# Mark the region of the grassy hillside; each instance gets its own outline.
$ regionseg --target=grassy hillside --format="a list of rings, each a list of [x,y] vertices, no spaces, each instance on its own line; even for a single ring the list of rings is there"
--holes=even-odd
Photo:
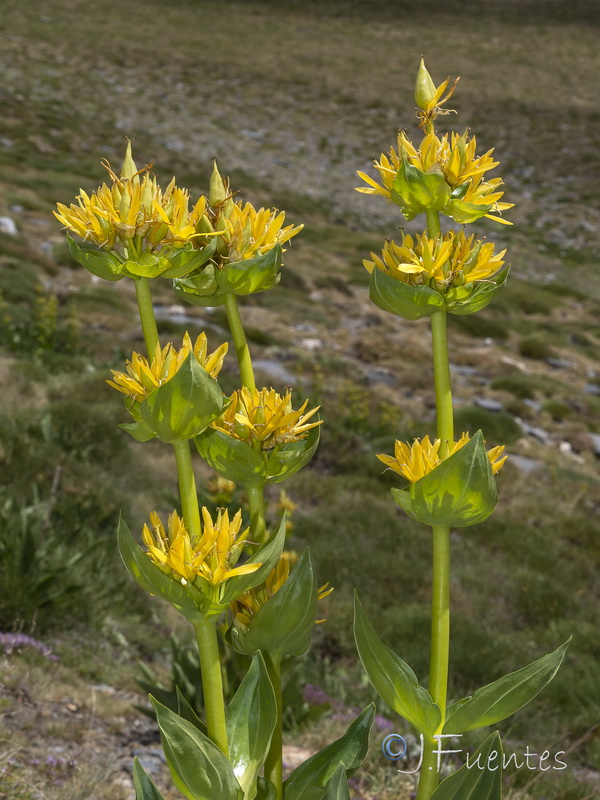
[[[154,161],[157,177],[204,191],[214,155],[244,197],[258,204],[277,206],[306,228],[288,250],[281,286],[254,298],[242,309],[264,381],[280,387],[291,383],[322,405],[323,435],[318,457],[288,487],[297,508],[291,546],[312,545],[321,578],[335,585],[306,676],[351,707],[371,699],[355,661],[351,632],[351,593],[356,586],[381,635],[423,677],[427,670],[430,543],[424,529],[402,516],[388,494],[393,482],[373,454],[391,451],[395,439],[434,431],[434,401],[428,323],[395,319],[369,304],[362,260],[401,225],[397,208],[354,191],[357,175],[393,143],[398,127],[417,134],[412,85],[421,54],[435,79],[462,75],[447,125],[475,132],[482,148],[496,147],[514,227],[483,223],[478,230],[509,249],[512,278],[491,307],[475,317],[454,317],[450,333],[458,428],[483,429],[490,444],[507,443],[511,458],[500,476],[501,503],[491,521],[453,535],[453,627],[450,692],[457,697],[534,659],[573,635],[569,658],[552,685],[530,707],[502,727],[509,751],[567,750],[568,770],[550,773],[509,771],[506,795],[514,800],[580,800],[597,796],[599,783],[600,476],[593,434],[600,434],[600,274],[597,267],[600,228],[597,82],[599,13],[594,2],[479,0],[254,2],[203,0],[95,0],[49,0],[42,5],[4,0],[0,60],[0,215],[15,222],[17,233],[0,232],[0,515],[1,563],[0,631],[23,630],[53,644],[61,664],[48,673],[41,655],[4,655],[1,706],[6,753],[0,756],[0,798],[59,797],[119,797],[102,764],[86,781],[65,769],[57,789],[51,773],[31,765],[44,754],[29,750],[27,724],[19,722],[19,686],[43,709],[77,686],[76,706],[89,710],[91,683],[134,692],[135,655],[151,660],[173,622],[132,588],[114,554],[113,534],[119,509],[137,531],[152,508],[171,509],[177,492],[170,457],[159,445],[135,445],[114,426],[126,418],[120,401],[103,381],[141,343],[131,285],[98,283],[72,263],[51,208],[104,180],[101,158],[118,165],[129,136],[138,162]],[[179,302],[165,281],[158,293],[163,338],[205,328],[214,346],[225,336],[222,310],[172,309]],[[408,791],[375,742],[367,774],[355,797],[397,798]],[[99,706],[103,747],[112,753],[105,727],[133,726],[132,694]],[[35,591],[13,543],[34,541],[37,561],[54,577]],[[48,747],[77,747],[68,724],[42,725]],[[103,642],[100,660],[81,653],[80,641]],[[313,743],[337,725],[334,717],[303,737]],[[238,378],[230,358],[223,385],[233,390]]]

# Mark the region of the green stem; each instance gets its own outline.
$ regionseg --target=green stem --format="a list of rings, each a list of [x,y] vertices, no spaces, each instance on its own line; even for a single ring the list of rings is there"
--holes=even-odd
[[[265,515],[264,492],[264,485],[247,487],[248,499],[250,514],[250,527],[251,533],[250,538],[252,542],[259,545],[265,542],[267,536]]]
[[[442,731],[445,720],[449,663],[450,621],[450,528],[445,526],[432,526],[433,542],[432,606],[429,691],[434,701],[441,708],[442,718],[436,734]],[[454,442],[454,425],[448,352],[446,311],[437,311],[431,317],[432,341],[437,420],[437,437],[441,440],[440,458],[446,458]],[[438,755],[435,751],[441,747],[435,739],[425,739],[423,745],[423,756],[416,800],[429,800],[439,782],[437,763]],[[428,237],[440,235],[439,212],[427,211]]]
[[[172,442],[175,455],[182,511],[185,527],[193,540],[201,536],[199,505],[191,457],[190,445],[188,441]]]
[[[194,625],[198,644],[208,737],[217,745],[227,758],[229,758],[225,712],[223,693],[221,666],[216,628],[216,617],[205,617]]]
[[[282,755],[283,736],[282,717],[281,657],[274,657],[266,651],[265,656],[265,662],[269,676],[275,692],[277,707],[277,719],[264,767],[264,776],[274,785],[276,792],[276,800],[283,800]]]
[[[445,460],[454,442],[454,428],[451,384],[448,353],[446,310],[440,310],[431,315],[431,322],[435,387],[436,397],[437,427],[437,436],[441,440],[440,457]]]
[[[149,359],[151,360],[154,356],[159,339],[150,291],[149,278],[141,278],[134,281],[136,290],[136,294],[140,319]]]
[[[228,293],[225,296],[225,306],[229,324],[233,339],[239,366],[242,384],[251,391],[253,392],[256,387],[251,357],[242,321],[239,312],[238,304],[236,295]]]

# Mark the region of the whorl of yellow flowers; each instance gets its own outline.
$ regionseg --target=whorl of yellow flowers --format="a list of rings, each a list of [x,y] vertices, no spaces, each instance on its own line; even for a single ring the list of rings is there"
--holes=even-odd
[[[223,179],[219,172],[215,160],[210,183],[209,204],[207,211],[207,219],[211,222],[206,229],[209,233],[220,232],[217,242],[217,254],[213,259],[218,262],[220,256],[223,261],[234,262],[251,259],[265,254],[279,244],[282,245],[302,230],[303,225],[284,227],[285,212],[274,209],[256,208],[249,202],[244,203],[240,200],[234,200],[228,180]]]
[[[136,401],[143,401],[152,391],[168,381],[176,374],[190,353],[212,378],[216,378],[222,367],[223,361],[228,349],[228,344],[224,343],[209,355],[207,351],[207,339],[204,333],[200,333],[193,345],[189,334],[185,332],[182,347],[178,351],[170,342],[163,348],[157,343],[155,353],[151,363],[143,356],[133,351],[131,360],[126,362],[127,373],[111,370],[114,380],[108,380],[109,385]]]
[[[357,188],[358,192],[381,195],[390,199],[394,180],[404,160],[426,173],[433,172],[441,172],[452,191],[468,183],[460,199],[464,203],[482,206],[491,206],[495,212],[500,212],[515,205],[499,201],[504,193],[498,189],[504,184],[501,178],[484,179],[485,173],[495,168],[500,163],[492,158],[493,148],[480,156],[476,156],[476,137],[469,138],[467,130],[460,136],[456,133],[444,134],[440,139],[432,129],[423,138],[419,147],[415,148],[403,131],[399,132],[397,139],[397,149],[391,148],[388,155],[381,154],[379,161],[375,161],[374,165],[379,173],[381,184],[363,172],[357,173],[369,186]],[[489,213],[484,216],[496,221],[510,224],[506,220]]]
[[[393,456],[378,453],[377,458],[393,470],[408,479],[410,483],[414,483],[428,474],[441,464],[439,453],[441,442],[440,438],[430,442],[429,436],[425,436],[422,440],[415,439],[412,446],[400,441],[396,440]],[[505,446],[497,446],[489,450],[487,454],[494,474],[498,472],[506,460],[507,456],[501,457]],[[463,433],[457,442],[453,443],[449,451],[449,456],[455,453],[470,441],[470,437],[467,433]]]
[[[157,512],[150,514],[150,526],[144,525],[142,537],[150,558],[163,572],[181,583],[192,582],[198,577],[205,579],[211,586],[217,586],[235,576],[249,574],[257,570],[262,564],[254,563],[235,567],[244,545],[249,529],[240,533],[242,518],[239,510],[230,521],[227,510],[218,509],[214,522],[207,508],[203,507],[201,511],[202,521],[202,531],[200,536],[196,537],[191,536],[186,529],[183,521],[174,510],[169,516],[166,530]]]
[[[176,186],[174,177],[163,192],[150,172],[151,164],[138,170],[132,158],[131,143],[128,143],[125,160],[119,176],[114,172],[107,161],[102,162],[112,180],[112,185],[103,184],[90,196],[82,189],[77,198],[78,203],[69,206],[59,203],[54,214],[66,229],[104,249],[112,251],[119,247],[125,248],[127,255],[138,256],[145,252],[159,251],[164,245],[173,248],[182,247],[198,236],[197,228],[206,211],[207,199],[201,196],[190,212],[189,207],[189,192]]]
[[[321,424],[321,421],[308,421],[319,409],[316,407],[305,413],[308,400],[297,411],[292,408],[292,392],[288,389],[283,396],[270,387],[252,391],[243,386],[240,391],[235,391],[225,412],[212,423],[213,427],[224,432],[233,437],[254,445],[263,450],[268,450],[280,445],[305,438],[309,430]]]
[[[298,555],[293,551],[284,551],[275,567],[268,576],[263,584],[244,593],[231,603],[231,608],[234,616],[235,622],[243,627],[248,627],[254,616],[262,607],[285,583],[289,579],[290,569],[298,562]],[[317,596],[319,600],[328,596],[334,589],[326,584],[319,588]],[[318,620],[315,622],[322,622],[325,620]]]
[[[370,273],[376,267],[396,279],[414,285],[427,283],[440,290],[472,283],[488,278],[497,273],[505,263],[503,259],[506,249],[494,255],[495,245],[476,240],[473,234],[467,238],[462,230],[458,234],[451,231],[430,239],[426,233],[416,236],[404,235],[400,244],[390,240],[386,241],[381,255],[371,253],[372,260],[363,260],[363,264]]]

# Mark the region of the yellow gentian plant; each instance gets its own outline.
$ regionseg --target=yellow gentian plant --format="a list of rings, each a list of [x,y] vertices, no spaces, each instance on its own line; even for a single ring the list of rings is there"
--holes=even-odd
[[[441,107],[450,99],[458,81],[448,91],[449,79],[436,87],[422,60],[416,79],[415,96],[423,137],[418,145],[412,143],[405,132],[398,133],[397,145],[373,163],[380,182],[365,173],[358,173],[367,185],[357,191],[384,197],[399,206],[406,220],[425,213],[427,229],[416,236],[403,233],[400,241],[386,240],[382,250],[363,262],[370,275],[370,299],[381,309],[411,320],[430,316],[437,419],[437,437],[406,442],[396,441],[393,455],[379,454],[378,458],[402,479],[403,486],[391,490],[395,501],[410,517],[431,527],[433,547],[430,669],[427,689],[419,684],[415,674],[401,658],[380,641],[356,597],[355,612],[355,637],[359,655],[370,681],[386,703],[413,726],[422,739],[423,747],[416,800],[460,800],[465,797],[498,800],[502,793],[502,756],[500,738],[495,732],[480,747],[482,770],[463,767],[440,783],[439,756],[446,738],[495,724],[523,707],[551,680],[562,662],[567,645],[449,705],[447,696],[450,634],[450,528],[465,527],[485,521],[498,503],[495,476],[506,460],[502,445],[486,451],[482,431],[455,439],[447,334],[447,314],[471,314],[485,307],[506,282],[505,250],[496,253],[494,244],[452,228],[442,233],[440,216],[464,225],[484,218],[510,225],[501,214],[513,205],[503,201],[502,179],[486,175],[499,164],[490,150],[478,156],[476,138],[468,133],[436,133],[435,118],[450,111]]]
[[[348,798],[347,779],[365,758],[375,708],[367,706],[342,737],[295,769],[284,783],[282,767],[282,662],[306,652],[316,617],[317,602],[331,591],[327,586],[319,586],[308,549],[298,558],[282,555],[286,530],[286,508],[294,509],[283,492],[281,523],[269,536],[265,518],[264,486],[283,481],[304,466],[317,449],[321,421],[305,399],[294,407],[292,392],[257,386],[237,298],[274,287],[279,280],[284,246],[303,226],[285,225],[285,212],[242,203],[214,163],[208,191],[190,207],[189,193],[172,181],[163,192],[148,167],[136,168],[129,143],[119,175],[105,162],[111,183],[90,194],[82,190],[74,205],[59,204],[55,215],[69,233],[69,245],[74,258],[96,276],[113,281],[127,277],[134,281],[146,354],[134,352],[123,369],[113,369],[108,383],[122,395],[133,421],[119,426],[140,443],[156,438],[173,446],[181,506],[170,513],[165,524],[156,510],[141,530],[142,547],[135,540],[123,519],[119,522],[118,545],[127,570],[144,590],[170,603],[195,627],[206,718],[202,721],[181,695],[177,712],[152,699],[173,783],[188,800],[284,800],[300,800],[307,797]],[[186,301],[207,306],[225,305],[242,385],[226,398],[217,381],[229,345],[222,343],[211,353],[204,333],[183,336],[182,344],[160,343],[151,294],[152,280],[172,278],[174,291]],[[230,498],[234,481],[247,491],[251,525],[244,527],[241,510],[218,509],[216,515],[199,506],[190,442],[219,475],[215,485],[223,498]],[[224,646],[253,657],[251,665],[227,708],[224,701],[221,650]],[[161,800],[162,796],[137,759],[133,771],[137,800]],[[218,634],[226,617],[230,630],[221,643]]]

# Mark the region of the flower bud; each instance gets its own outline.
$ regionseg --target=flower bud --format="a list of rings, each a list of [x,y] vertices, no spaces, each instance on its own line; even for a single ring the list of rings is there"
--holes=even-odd
[[[226,186],[218,170],[216,160],[213,161],[213,169],[210,180],[209,187],[209,204],[211,208],[213,208],[223,202],[226,198],[228,193],[227,192]]]
[[[428,71],[425,66],[423,57],[421,60],[417,76],[415,88],[415,99],[417,104],[421,109],[426,110],[428,106],[434,99],[436,95],[436,88]]]
[[[135,163],[132,157],[132,152],[131,141],[128,140],[125,157],[121,168],[120,175],[122,178],[131,179],[138,171]]]

